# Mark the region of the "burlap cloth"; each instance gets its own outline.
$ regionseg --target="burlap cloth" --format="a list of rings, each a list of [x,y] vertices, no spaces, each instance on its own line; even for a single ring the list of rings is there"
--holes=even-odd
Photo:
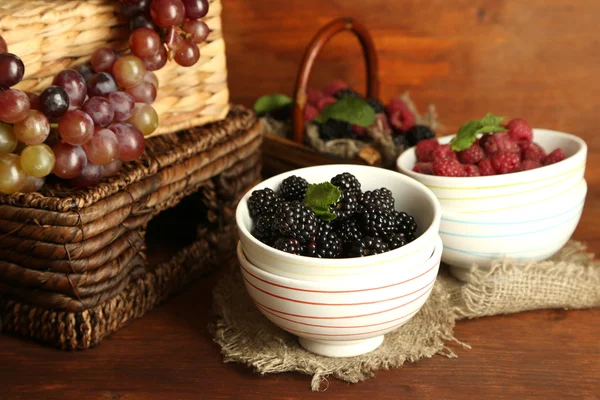
[[[519,264],[506,260],[492,262],[488,271],[472,268],[465,283],[458,281],[442,268],[430,297],[419,313],[399,329],[386,335],[383,344],[372,353],[351,358],[328,358],[312,354],[299,346],[297,338],[275,326],[262,316],[247,294],[237,265],[232,265],[214,289],[214,305],[215,318],[209,327],[216,343],[220,344],[225,362],[245,363],[261,374],[295,371],[312,376],[311,390],[326,390],[328,376],[354,383],[373,377],[376,370],[393,368],[438,354],[452,358],[457,354],[446,345],[452,342],[468,347],[453,337],[453,330],[456,320],[549,308],[580,309],[600,306],[600,264],[581,242],[571,241],[550,260],[537,263]]]

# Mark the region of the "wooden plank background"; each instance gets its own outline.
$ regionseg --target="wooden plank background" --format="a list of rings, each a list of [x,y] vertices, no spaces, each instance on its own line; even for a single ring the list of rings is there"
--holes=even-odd
[[[571,132],[584,137],[593,153],[600,151],[600,136],[597,131],[600,126],[600,0],[306,0],[302,1],[260,0],[226,0],[224,4],[224,30],[226,38],[231,95],[234,102],[251,105],[258,95],[278,92],[291,94],[300,59],[307,43],[320,27],[336,17],[353,16],[365,24],[374,37],[380,59],[382,97],[385,101],[407,89],[421,108],[432,102],[436,105],[447,132],[452,132],[464,121],[482,116],[489,111],[509,118],[523,116],[535,126]],[[317,64],[312,86],[320,88],[333,78],[342,78],[364,91],[364,70],[358,43],[351,34],[342,34],[332,40]],[[587,176],[590,183],[600,183],[600,174],[588,169]]]

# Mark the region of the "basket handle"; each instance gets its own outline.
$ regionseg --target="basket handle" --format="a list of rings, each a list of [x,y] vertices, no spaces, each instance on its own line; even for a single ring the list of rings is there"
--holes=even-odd
[[[349,31],[353,33],[360,41],[364,56],[366,65],[367,91],[367,97],[379,98],[379,76],[378,59],[373,40],[366,27],[353,18],[346,17],[334,20],[320,29],[309,44],[304,54],[298,75],[296,80],[293,118],[294,140],[298,143],[303,144],[303,140],[305,128],[304,117],[304,111],[307,101],[307,93],[306,93],[311,76],[315,61],[325,45],[329,40],[340,32]]]

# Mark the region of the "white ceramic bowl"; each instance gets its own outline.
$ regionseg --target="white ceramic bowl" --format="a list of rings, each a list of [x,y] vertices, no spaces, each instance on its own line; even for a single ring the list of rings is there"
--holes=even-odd
[[[300,344],[309,351],[329,357],[349,357],[367,353],[377,348],[383,341],[383,335],[398,328],[414,316],[424,304],[432,290],[438,272],[442,250],[442,242],[438,236],[433,256],[424,263],[410,270],[399,270],[391,280],[388,275],[373,273],[359,281],[317,282],[292,279],[272,274],[254,266],[246,257],[240,243],[238,247],[238,256],[245,285],[249,294],[260,311],[274,324],[291,333],[300,337]]]
[[[553,255],[568,241],[579,222],[587,190],[587,186],[583,177],[586,161],[587,147],[584,141],[573,135],[548,130],[534,129],[534,140],[548,152],[560,146],[565,151],[566,159],[556,164],[529,171],[495,176],[458,178],[433,176],[412,172],[416,159],[413,147],[399,157],[397,165],[401,172],[422,182],[436,194],[442,206],[442,219],[440,227],[440,235],[444,243],[443,261],[453,266],[452,273],[463,280],[466,269],[474,264],[484,267],[489,265],[490,260],[507,257],[519,260],[543,260]],[[440,138],[441,143],[448,143],[452,136]]]
[[[358,280],[376,274],[392,276],[396,271],[418,267],[432,256],[438,236],[441,209],[437,200],[431,191],[418,182],[397,172],[373,167],[353,165],[324,165],[296,170],[278,175],[261,183],[248,192],[240,202],[236,211],[236,219],[241,244],[245,254],[253,265],[273,274],[295,279],[315,281],[336,281],[341,279]],[[363,191],[386,187],[393,192],[397,210],[406,212],[414,216],[418,226],[418,238],[405,246],[382,254],[367,257],[342,259],[320,259],[289,254],[275,249],[262,243],[251,235],[253,223],[248,210],[247,201],[254,190],[269,188],[276,190],[285,178],[292,175],[298,175],[313,183],[326,181],[343,172],[353,173],[360,180]]]

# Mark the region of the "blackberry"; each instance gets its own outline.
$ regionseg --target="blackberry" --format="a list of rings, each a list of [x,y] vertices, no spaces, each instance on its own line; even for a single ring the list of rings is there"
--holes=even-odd
[[[360,211],[358,225],[361,231],[365,236],[378,237],[386,237],[392,234],[396,225],[393,212],[379,207],[368,206]]]
[[[405,134],[403,133],[398,132],[398,133],[394,132],[395,135],[394,135],[393,139],[395,146],[404,149],[411,147],[411,145],[408,141]]]
[[[360,203],[361,207],[375,207],[380,208],[391,211],[394,210],[395,203],[391,190],[384,188],[376,189],[371,191],[367,191],[362,194],[360,198]]]
[[[347,89],[342,89],[336,92],[334,96],[335,98],[340,99],[341,99],[347,96],[352,97],[358,98],[362,98],[362,95],[350,88],[345,88]]]
[[[407,239],[405,235],[401,233],[396,233],[385,239],[390,250],[396,249],[401,247],[409,243],[411,241],[407,240]]]
[[[322,140],[326,141],[343,138],[351,138],[357,135],[352,131],[352,128],[350,124],[346,122],[333,119],[329,119],[319,125],[319,135]]]
[[[357,178],[353,175],[345,171],[344,173],[337,175],[330,180],[331,183],[336,186],[344,193],[355,196],[360,196],[362,192],[361,191],[361,185]]]
[[[415,146],[419,142],[423,140],[435,138],[435,132],[430,128],[426,126],[422,125],[415,125],[411,128],[410,128],[406,134],[406,137],[410,146]]]
[[[290,202],[285,202],[278,206],[273,218],[273,228],[277,235],[289,238],[294,238],[298,240],[302,246],[315,239],[318,225],[318,220],[312,209],[306,206],[300,201],[292,201]]]
[[[273,247],[276,249],[292,254],[301,254],[302,250],[301,246],[298,240],[293,238],[279,238],[274,242]]]
[[[279,202],[279,200],[276,196],[275,192],[268,188],[257,190],[253,191],[248,201],[248,208],[251,216],[254,217],[265,214],[269,213],[273,213]]]
[[[365,237],[354,243],[348,253],[350,257],[361,257],[384,253],[389,251],[388,244],[384,242],[382,238],[374,237]]]
[[[394,232],[399,233],[404,235],[409,243],[415,238],[417,228],[417,224],[414,218],[405,212],[400,212],[394,211]]]
[[[309,184],[304,178],[293,175],[283,180],[280,187],[279,191],[281,198],[287,201],[292,201],[296,200],[301,201],[304,199]]]
[[[355,219],[351,219],[343,221],[337,223],[337,227],[338,227],[337,231],[344,244],[344,245],[350,243],[360,240],[363,236],[361,232]]]
[[[274,110],[273,110],[266,114],[269,115],[273,118],[279,121],[284,121],[291,120],[293,111],[293,103],[289,104]]]
[[[275,233],[273,230],[273,226],[274,214],[265,214],[258,217],[252,231],[252,235],[264,243],[268,244],[272,243],[275,237]]]
[[[381,101],[375,98],[369,98],[365,101],[369,104],[376,114],[381,113],[385,113],[385,108]]]
[[[336,220],[343,220],[351,218],[355,215],[359,208],[359,202],[355,196],[347,195],[346,193],[342,192],[340,199],[335,205],[331,206],[331,212],[336,215]]]
[[[320,233],[315,240],[309,243],[305,252],[304,255],[311,257],[322,258],[339,258],[342,254],[343,243],[336,233],[332,232],[330,227],[329,229],[320,229]]]

